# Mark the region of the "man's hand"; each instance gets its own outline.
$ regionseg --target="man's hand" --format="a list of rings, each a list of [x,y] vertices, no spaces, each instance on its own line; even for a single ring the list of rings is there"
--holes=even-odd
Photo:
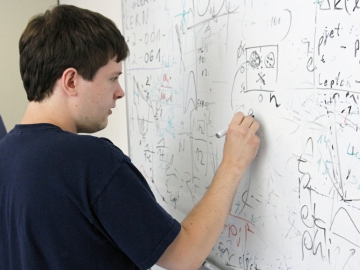
[[[246,116],[241,112],[237,112],[234,116],[229,126],[226,137],[223,153],[223,158],[221,166],[223,165],[227,167],[232,170],[243,172],[248,167],[255,157],[257,153],[259,146],[260,140],[256,133],[259,128],[259,123],[251,116]]]

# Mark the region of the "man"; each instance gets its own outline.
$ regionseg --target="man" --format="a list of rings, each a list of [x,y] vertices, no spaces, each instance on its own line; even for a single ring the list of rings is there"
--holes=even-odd
[[[126,42],[113,22],[99,14],[72,6],[61,5],[31,20],[20,38],[20,69],[29,104],[22,120],[0,143],[0,269],[146,269],[156,264],[168,269],[198,269],[211,250],[222,230],[239,183],[247,168],[256,155],[259,145],[259,139],[256,135],[259,125],[252,117],[237,113],[230,123],[224,147],[223,159],[209,188],[203,198],[180,224],[169,215],[157,204],[151,191],[144,178],[124,154],[108,140],[76,133],[91,133],[105,128],[110,114],[118,99],[125,96],[117,78],[122,74],[122,61],[130,54]]]

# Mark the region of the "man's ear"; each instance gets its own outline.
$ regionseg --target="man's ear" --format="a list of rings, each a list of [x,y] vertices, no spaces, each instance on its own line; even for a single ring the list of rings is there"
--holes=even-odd
[[[75,68],[67,68],[63,73],[61,79],[61,84],[63,89],[67,95],[72,96],[76,96],[77,94],[78,89],[77,88],[79,77],[80,76]]]

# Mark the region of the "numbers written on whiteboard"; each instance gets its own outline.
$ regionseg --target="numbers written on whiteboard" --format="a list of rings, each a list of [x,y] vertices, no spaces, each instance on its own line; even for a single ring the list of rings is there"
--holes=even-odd
[[[160,61],[160,49],[158,49],[158,52],[157,50],[156,55],[154,59],[154,54],[155,54],[154,50],[149,51],[151,52],[146,52],[144,58],[145,63],[153,62],[154,61],[158,60],[159,63]]]

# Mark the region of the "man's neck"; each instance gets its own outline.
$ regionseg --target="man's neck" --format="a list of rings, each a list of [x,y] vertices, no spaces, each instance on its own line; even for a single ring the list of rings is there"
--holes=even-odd
[[[47,123],[55,125],[59,127],[65,131],[70,131],[68,132],[76,133],[76,128],[69,119],[67,112],[64,112],[63,109],[52,102],[48,99],[40,102],[35,102],[33,101],[29,102],[27,108],[23,117],[20,124],[28,124]]]

